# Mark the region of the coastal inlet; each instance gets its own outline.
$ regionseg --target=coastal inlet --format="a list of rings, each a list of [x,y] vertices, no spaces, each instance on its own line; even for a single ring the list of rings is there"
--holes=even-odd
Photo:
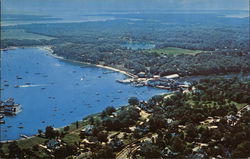
[[[129,97],[135,96],[142,100],[146,100],[154,95],[171,92],[166,90],[149,87],[135,87],[117,82],[116,80],[126,79],[126,75],[95,66],[87,65],[66,61],[50,56],[49,51],[38,48],[18,48],[1,52],[2,59],[1,66],[2,70],[1,95],[1,99],[14,98],[16,103],[21,104],[22,108],[21,112],[14,116],[4,116],[5,124],[1,124],[1,141],[17,139],[24,135],[29,136],[36,134],[38,129],[43,129],[49,125],[56,127],[62,127],[85,117],[91,114],[100,112],[108,106],[117,106],[126,105]]]

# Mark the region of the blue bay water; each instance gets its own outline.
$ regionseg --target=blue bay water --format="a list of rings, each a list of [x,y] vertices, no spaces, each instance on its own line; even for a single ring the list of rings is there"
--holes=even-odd
[[[125,84],[117,83],[115,79],[124,79],[126,76],[120,73],[116,72],[106,74],[105,72],[111,72],[109,70],[93,66],[69,62],[55,58],[49,55],[47,51],[37,48],[18,48],[18,49],[1,52],[1,88],[5,89],[1,91],[1,100],[13,97],[16,103],[22,104],[22,111],[14,117],[6,116],[4,119],[6,123],[1,125],[1,140],[6,140],[19,139],[21,134],[28,135],[28,136],[36,134],[38,129],[44,129],[46,126],[51,125],[55,127],[62,127],[78,120],[80,120],[88,115],[102,111],[107,106],[116,106],[126,105],[129,97],[133,96],[137,96],[140,100],[144,100],[148,99],[154,95],[168,92],[164,90],[147,87],[135,87]],[[15,88],[16,85],[24,85],[24,87]],[[25,87],[26,83],[27,83],[34,87]],[[17,80],[16,76],[23,78]],[[3,86],[7,84],[10,86]],[[24,128],[17,128],[21,126]]]
[[[140,43],[129,43],[125,44],[121,45],[121,46],[126,48],[129,49],[135,50],[144,49],[150,49],[155,48],[155,44]]]

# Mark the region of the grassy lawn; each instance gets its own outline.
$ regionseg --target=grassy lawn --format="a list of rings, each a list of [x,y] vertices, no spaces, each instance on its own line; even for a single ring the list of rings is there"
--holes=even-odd
[[[38,34],[28,33],[24,30],[20,29],[4,29],[6,30],[1,30],[2,39],[14,39],[21,40],[25,39],[32,40],[42,40],[40,39],[48,40],[55,39],[55,38],[47,36],[40,35]]]
[[[244,103],[235,103],[236,104],[236,108],[239,110],[248,104]],[[231,102],[233,103],[235,102]]]
[[[33,146],[38,144],[42,144],[47,140],[49,140],[44,138],[38,137],[37,136],[29,139],[21,140],[17,141],[18,144],[21,149],[31,148]],[[2,148],[0,148],[4,151],[3,152],[7,153],[5,152],[9,152],[8,147],[10,144],[11,143],[4,143],[6,144],[2,144]]]
[[[201,52],[201,50],[192,50],[179,48],[171,47],[165,47],[167,48],[157,49],[152,49],[148,50],[150,52],[154,52],[161,55],[178,55],[183,54],[196,55],[196,54]]]
[[[239,103],[232,101],[231,100],[231,104],[235,104],[237,109],[239,110],[248,104],[246,103]],[[227,98],[226,101],[227,102],[228,102]]]
[[[76,143],[79,143],[81,140],[79,135],[77,134],[66,134],[62,140],[64,142],[70,145],[72,145]]]
[[[19,147],[24,149],[25,148],[29,148],[33,146],[38,144],[42,144],[47,140],[49,140],[44,138],[38,137],[34,137],[30,139],[20,140],[18,141],[18,145],[21,146]]]

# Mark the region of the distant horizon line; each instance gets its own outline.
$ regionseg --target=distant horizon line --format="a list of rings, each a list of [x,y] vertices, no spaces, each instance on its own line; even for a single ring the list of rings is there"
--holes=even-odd
[[[240,9],[242,10],[236,9],[121,9],[117,10],[111,9],[102,9],[94,10],[82,9],[78,11],[98,12],[104,12],[102,11],[109,12],[121,12],[132,11],[136,12],[145,11],[189,11],[193,12],[202,11],[250,11],[250,9]],[[14,10],[8,9],[1,9],[1,13],[4,14],[4,12],[11,12],[13,13],[12,14],[16,14],[12,11],[20,13],[23,12],[35,12],[31,10],[20,10],[12,9]],[[59,10],[55,10],[55,12],[60,11],[71,11],[73,10],[57,9]],[[47,9],[40,9],[36,11],[45,11],[49,9]],[[11,14],[11,13],[7,13],[10,14]]]

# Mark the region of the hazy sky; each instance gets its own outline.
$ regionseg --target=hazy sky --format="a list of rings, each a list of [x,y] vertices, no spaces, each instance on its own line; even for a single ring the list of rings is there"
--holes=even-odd
[[[78,12],[87,11],[91,12],[115,10],[133,10],[137,11],[146,10],[249,10],[249,0],[1,0],[1,10],[6,13],[11,13],[16,12],[20,13],[39,12],[43,13],[57,11]]]

